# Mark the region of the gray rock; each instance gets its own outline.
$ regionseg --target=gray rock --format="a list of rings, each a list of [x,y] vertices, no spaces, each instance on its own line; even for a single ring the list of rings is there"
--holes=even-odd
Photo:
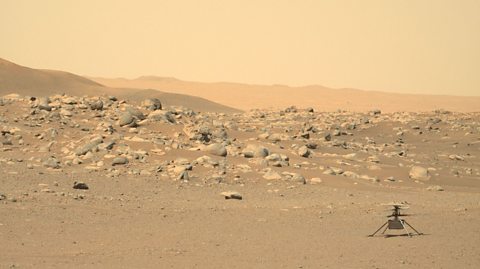
[[[104,105],[102,100],[97,100],[93,101],[89,103],[90,109],[95,110],[102,110]]]
[[[94,138],[84,145],[80,147],[75,150],[75,154],[78,156],[85,155],[86,153],[91,151],[96,147],[103,142],[103,138],[100,136]]]
[[[154,111],[156,110],[160,110],[162,109],[162,105],[159,99],[155,98],[151,98],[144,100],[141,104],[143,108]]]
[[[60,163],[56,158],[52,157],[49,158],[45,161],[43,162],[43,166],[48,168],[59,169],[60,167]]]
[[[36,104],[37,102],[37,108],[41,110],[50,111],[52,110],[52,108],[49,104],[50,102],[49,98],[45,97],[40,97],[39,99],[38,97]]]
[[[89,188],[87,184],[83,182],[79,182],[75,181],[73,185],[73,189],[75,189],[88,190]]]
[[[289,180],[291,181],[300,183],[305,184],[306,184],[306,179],[300,174],[296,173],[292,173],[291,175],[290,173]]]
[[[178,180],[182,180],[187,181],[190,179],[188,171],[184,170],[186,171],[183,171],[182,174],[181,172],[177,178]]]
[[[135,124],[135,118],[130,113],[126,112],[120,115],[118,123],[120,127],[127,126],[131,126]]]
[[[409,173],[409,177],[414,180],[417,180],[426,181],[430,179],[430,176],[428,171],[426,168],[418,166],[413,166],[410,171]]]
[[[142,120],[146,118],[145,116],[140,110],[130,106],[128,106],[127,108],[126,106],[126,111],[129,113],[134,117],[140,120]]]
[[[129,164],[127,163],[129,162],[128,159],[126,157],[115,157],[112,161],[112,166],[121,165]]]
[[[308,142],[305,146],[309,149],[313,149],[311,150],[317,149],[318,145],[318,144],[311,142],[309,144]]]
[[[172,124],[176,123],[176,121],[173,113],[169,111],[157,110],[150,113],[147,118],[152,121],[162,121],[168,123],[172,123]]]

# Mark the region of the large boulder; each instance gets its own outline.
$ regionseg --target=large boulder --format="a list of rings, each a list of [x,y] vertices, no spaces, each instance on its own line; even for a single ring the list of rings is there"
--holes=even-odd
[[[155,98],[149,98],[145,100],[144,100],[141,105],[144,108],[148,110],[152,110],[153,111],[162,109],[162,105],[159,99]]]
[[[219,143],[213,143],[215,144],[211,144],[205,147],[205,151],[213,155],[218,156],[224,157],[227,156],[227,150],[224,145],[223,145]]]
[[[130,106],[127,106],[126,108],[126,112],[127,112],[139,120],[142,120],[146,118],[144,114],[138,109],[134,107]]]
[[[93,101],[89,103],[90,109],[95,110],[102,110],[104,105],[102,100],[97,100]]]
[[[418,180],[425,181],[430,179],[430,175],[428,170],[426,168],[419,166],[413,166],[410,171],[409,173],[409,177],[414,180]]]
[[[131,126],[135,124],[135,118],[130,113],[126,112],[124,113],[122,113],[119,117],[118,123],[120,127],[127,126]]]
[[[52,107],[50,105],[50,99],[47,97],[41,97],[36,100],[36,105],[38,109],[42,110],[51,111],[52,109]]]

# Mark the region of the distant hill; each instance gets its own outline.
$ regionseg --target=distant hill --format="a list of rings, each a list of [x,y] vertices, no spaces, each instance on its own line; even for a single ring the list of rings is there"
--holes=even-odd
[[[67,93],[73,95],[95,94],[99,90],[103,90],[104,86],[98,83],[83,77],[66,72],[59,71],[34,69],[18,65],[0,58],[0,94],[15,93],[23,95],[35,95],[39,96],[50,95],[60,93]]]
[[[184,106],[192,109],[196,111],[211,112],[222,112],[229,113],[240,112],[240,110],[216,103],[200,97],[169,93],[142,88],[116,87],[108,87],[89,79],[67,72],[50,70],[34,69],[22,66],[16,64],[0,58],[0,96],[12,93],[29,96],[47,96],[64,93],[69,95],[80,96],[86,95],[93,96],[103,95],[107,94],[131,100],[140,101],[147,98],[159,98],[165,106]]]
[[[115,87],[150,88],[168,92],[198,96],[226,105],[246,110],[257,108],[283,108],[293,105],[300,107],[312,107],[320,111],[333,111],[339,109],[351,111],[365,111],[378,108],[385,112],[406,111],[431,111],[437,109],[443,109],[452,111],[467,112],[480,111],[480,96],[471,97],[461,96],[427,95],[405,94],[361,90],[355,89],[334,89],[316,85],[300,87],[291,87],[283,85],[257,85],[222,82],[212,83],[190,82],[168,77],[143,76],[136,79],[131,79],[118,78],[114,79],[102,78],[90,78],[104,85]]]

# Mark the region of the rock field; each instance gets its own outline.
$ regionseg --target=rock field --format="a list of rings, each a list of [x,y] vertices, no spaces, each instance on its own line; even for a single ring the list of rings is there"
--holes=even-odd
[[[59,95],[38,98],[11,94],[0,98],[0,216],[0,268],[210,268],[226,267],[233,268],[340,268],[406,268],[479,268],[480,258],[480,113],[460,113],[441,110],[424,113],[403,112],[387,113],[377,110],[363,113],[346,111],[318,112],[311,108],[288,107],[282,110],[253,110],[243,113],[213,113],[197,112],[184,107],[163,107],[161,100],[153,98],[140,102],[118,99],[113,96],[81,97]],[[385,221],[383,202],[407,201],[418,215],[410,221],[428,235],[410,239],[403,237],[385,239],[363,238]],[[385,254],[390,249],[400,255]],[[436,244],[431,251],[424,248]],[[268,252],[272,247],[279,252]]]

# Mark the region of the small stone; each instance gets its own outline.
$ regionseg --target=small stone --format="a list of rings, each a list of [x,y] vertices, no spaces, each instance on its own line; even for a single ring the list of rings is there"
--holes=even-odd
[[[73,189],[88,190],[89,188],[87,184],[83,182],[79,182],[75,181],[73,185]]]
[[[56,159],[57,158],[51,157],[49,158],[45,161],[43,163],[44,166],[48,168],[59,169],[60,167],[60,162]]]
[[[265,179],[270,180],[278,180],[282,179],[281,175],[275,171],[270,169],[263,175],[264,180]]]
[[[128,163],[129,162],[127,158],[125,157],[115,157],[112,161],[112,166],[120,165],[124,165]]]
[[[432,191],[444,191],[443,187],[442,187],[438,185],[433,185],[435,186],[431,186],[427,187],[427,190]]]
[[[180,174],[177,178],[178,180],[182,180],[187,181],[190,179],[188,172],[189,171],[184,170],[186,171],[184,171],[181,173]]]
[[[302,157],[307,158],[311,155],[311,151],[305,146],[303,146],[298,149],[298,155]]]
[[[243,198],[241,194],[237,192],[233,191],[225,191],[227,192],[222,192],[221,195],[223,195],[227,200],[230,199],[242,200]]]

